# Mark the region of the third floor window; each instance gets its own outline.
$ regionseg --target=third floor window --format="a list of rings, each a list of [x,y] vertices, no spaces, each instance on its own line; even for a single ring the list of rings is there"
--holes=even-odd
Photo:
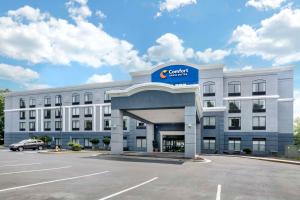
[[[254,81],[253,82],[253,89],[252,94],[255,95],[265,95],[266,93],[266,81],[264,80],[256,80]]]
[[[19,107],[21,108],[25,108],[26,107],[25,102],[25,101],[22,97],[19,101]]]
[[[62,105],[62,96],[61,95],[57,95],[55,98],[55,105],[58,106]]]
[[[47,96],[44,98],[44,106],[47,107],[51,106],[51,97]]]
[[[30,108],[34,108],[36,105],[36,99],[32,98],[29,100],[29,106]]]
[[[241,94],[241,83],[238,81],[231,81],[233,82],[229,82],[228,85],[228,96],[240,96]]]
[[[76,93],[72,95],[72,105],[76,105],[80,104],[80,95]]]
[[[204,100],[204,107],[215,107],[215,101],[211,100]]]
[[[213,82],[207,82],[203,84],[203,96],[215,96],[215,83]]]
[[[92,104],[93,98],[93,94],[91,93],[85,93],[84,97],[85,103],[86,104]]]

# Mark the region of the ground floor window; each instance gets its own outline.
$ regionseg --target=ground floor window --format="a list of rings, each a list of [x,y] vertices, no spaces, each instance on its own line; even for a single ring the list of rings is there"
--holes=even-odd
[[[80,140],[77,138],[72,138],[72,143],[80,144]]]
[[[253,151],[257,151],[264,152],[265,150],[266,140],[264,139],[253,139],[252,144],[253,142]]]
[[[241,145],[241,139],[239,138],[231,138],[229,139],[229,143],[228,150],[231,151],[240,151]]]
[[[104,130],[111,130],[111,120],[109,119],[104,119]]]
[[[137,137],[136,140],[136,146],[139,150],[140,149],[146,148],[146,137]]]
[[[215,150],[215,138],[204,138],[203,141],[203,146],[205,150]]]
[[[61,146],[62,145],[61,138],[56,138],[54,139],[55,143],[55,146]]]
[[[123,137],[123,148],[125,149],[129,148],[128,147],[127,137]]]
[[[92,143],[90,142],[90,138],[84,138],[84,147],[92,147]]]

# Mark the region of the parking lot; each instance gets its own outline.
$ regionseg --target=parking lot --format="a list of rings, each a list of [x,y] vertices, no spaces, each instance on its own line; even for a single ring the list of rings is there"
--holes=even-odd
[[[11,200],[20,199],[33,200],[78,199],[93,200],[116,199],[204,199],[210,200],[261,199],[278,199],[300,200],[300,166],[277,163],[225,156],[203,156],[212,161],[207,163],[193,162],[189,161],[182,164],[176,164],[141,162],[133,162],[113,160],[106,160],[94,153],[54,154],[40,154],[35,151],[11,152],[4,150],[0,150],[0,199]]]

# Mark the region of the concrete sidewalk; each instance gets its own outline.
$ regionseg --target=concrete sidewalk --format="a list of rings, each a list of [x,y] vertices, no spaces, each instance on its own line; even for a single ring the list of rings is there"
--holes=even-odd
[[[239,157],[251,159],[260,160],[274,162],[283,163],[287,164],[300,165],[300,161],[289,160],[273,158],[260,157],[246,156],[237,156],[235,157]]]

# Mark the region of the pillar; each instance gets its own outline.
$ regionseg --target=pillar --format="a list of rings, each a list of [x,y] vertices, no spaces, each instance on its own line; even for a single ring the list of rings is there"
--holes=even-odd
[[[115,109],[111,111],[111,153],[114,154],[122,154],[123,152],[123,113],[122,111],[118,109]]]
[[[196,126],[196,110],[195,106],[187,106],[186,105],[184,114],[185,122],[185,157],[190,158],[194,158],[196,154],[196,131],[197,127]]]
[[[153,148],[154,132],[154,124],[151,124],[147,123],[146,125],[147,143],[147,152],[153,152]]]

